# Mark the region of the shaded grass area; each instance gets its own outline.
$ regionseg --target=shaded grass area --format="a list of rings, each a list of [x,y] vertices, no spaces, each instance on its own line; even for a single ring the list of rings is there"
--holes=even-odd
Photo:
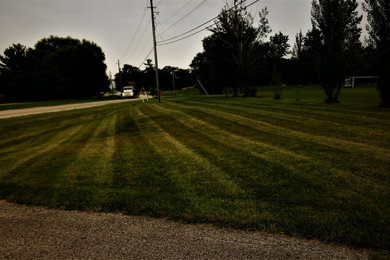
[[[355,246],[386,250],[390,249],[390,133],[390,110],[376,107],[379,101],[374,88],[349,89],[342,92],[340,104],[328,105],[321,102],[322,92],[319,88],[300,89],[300,99],[294,89],[286,89],[282,94],[282,100],[275,101],[269,89],[260,89],[261,98],[225,98],[221,96],[206,97],[194,94],[192,90],[177,92],[163,98],[163,103],[126,103],[88,109],[0,120],[0,198],[22,203],[74,209],[120,212],[170,218],[192,223],[204,222],[234,228],[267,231],[348,244]]]

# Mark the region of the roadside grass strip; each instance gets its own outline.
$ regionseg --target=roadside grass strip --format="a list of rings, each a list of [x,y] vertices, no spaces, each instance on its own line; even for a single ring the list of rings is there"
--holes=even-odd
[[[210,223],[224,227],[249,230],[261,230],[375,249],[390,250],[390,110],[380,109],[369,103],[354,100],[366,94],[375,102],[372,89],[356,89],[344,94],[344,98],[351,101],[330,106],[314,102],[320,94],[317,90],[302,90],[302,101],[296,101],[293,91],[287,93],[291,97],[276,101],[272,99],[272,92],[263,92],[264,98],[225,98],[221,96],[206,97],[190,94],[176,93],[159,104],[154,101],[117,104],[80,110],[0,120],[0,199],[28,204],[62,208],[111,212],[167,218],[192,223]]]

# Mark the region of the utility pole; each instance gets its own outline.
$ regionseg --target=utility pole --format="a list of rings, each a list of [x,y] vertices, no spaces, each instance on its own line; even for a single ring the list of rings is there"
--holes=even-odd
[[[175,71],[173,68],[172,73],[173,85],[173,89],[175,92]]]
[[[156,40],[155,27],[155,15],[153,3],[153,0],[150,0],[151,15],[152,21],[152,25],[153,41],[154,49],[155,67],[156,86],[157,91],[158,99],[159,104],[161,102],[159,86],[159,82],[158,67],[157,48]]]
[[[120,65],[120,62],[118,58],[118,63],[117,61],[119,73],[120,83],[120,89],[122,93],[123,89],[122,76]]]

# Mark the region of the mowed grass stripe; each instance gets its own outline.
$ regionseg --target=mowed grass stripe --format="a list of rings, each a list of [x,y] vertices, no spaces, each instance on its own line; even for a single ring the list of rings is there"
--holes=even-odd
[[[9,176],[19,176],[28,181],[39,181],[39,179],[47,179],[50,183],[54,183],[56,180],[55,176],[60,176],[60,171],[65,167],[76,159],[77,155],[76,151],[83,148],[87,143],[90,137],[91,132],[95,131],[98,125],[96,121],[92,121],[85,124],[76,132],[66,140],[53,148],[43,153],[42,153],[26,162],[11,172]],[[40,175],[43,175],[42,178],[36,178]]]
[[[241,150],[232,148],[228,145],[229,140],[224,140],[216,133],[213,138],[209,138],[206,134],[202,134],[201,131],[189,127],[179,122],[176,116],[171,115],[161,116],[159,112],[159,116],[154,120],[167,132],[169,132],[180,142],[187,144],[190,144],[183,139],[181,139],[185,136],[179,133],[185,133],[187,137],[191,136],[190,140],[194,140],[192,145],[187,146],[207,158],[215,164],[222,168],[226,173],[231,175],[237,183],[241,182],[243,186],[248,187],[248,183],[259,185],[268,178],[273,180],[280,178],[280,180],[288,176],[288,170],[282,166],[272,164],[260,158],[253,156],[250,151],[241,152]],[[252,195],[256,196],[260,194],[263,194],[264,190],[259,190],[259,187],[253,187],[254,191]],[[310,189],[311,183],[305,183],[305,179],[296,179],[295,181],[300,183],[301,186],[304,182]],[[219,153],[215,155],[214,151],[218,149]],[[147,107],[150,111],[151,106]]]
[[[78,131],[65,141],[53,148],[27,161],[7,174],[2,180],[0,187],[0,195],[8,194],[7,199],[14,200],[14,195],[19,200],[34,204],[40,204],[50,206],[57,206],[59,205],[67,207],[70,200],[75,199],[71,197],[66,198],[66,186],[70,185],[61,177],[61,170],[64,168],[76,158],[77,154],[75,151],[84,147],[91,133],[96,129],[98,125],[97,121],[92,121],[84,123]]]
[[[96,129],[89,133],[89,137],[85,141],[86,145],[80,149],[74,151],[76,155],[75,159],[68,164],[64,169],[62,169],[59,175],[63,178],[63,182],[70,184],[81,185],[86,185],[97,184],[104,185],[109,184],[109,181],[112,170],[112,163],[111,161],[114,150],[114,136],[115,124],[117,117],[117,113],[97,120],[98,125]]]
[[[253,99],[241,104],[241,105],[250,108],[274,112],[280,112],[287,115],[304,116],[309,118],[318,119],[327,122],[331,122],[354,126],[376,126],[385,129],[390,126],[390,120],[388,116],[388,111],[385,109],[381,109],[375,106],[374,107],[370,106],[364,107],[359,110],[355,108],[352,110],[347,110],[351,112],[346,114],[342,106],[344,103],[332,105],[320,103],[315,105],[316,104],[282,102],[276,105],[268,100],[258,99],[254,103]],[[236,102],[231,106],[240,107],[240,103]],[[381,121],[381,125],[377,123]]]
[[[246,228],[257,226],[256,222],[262,227],[272,225],[269,223],[274,223],[274,215],[267,209],[272,208],[272,205],[266,201],[256,201],[257,194],[261,187],[254,186],[255,191],[242,183],[256,183],[242,176],[249,176],[243,167],[241,172],[231,166],[239,161],[239,159],[234,160],[232,156],[241,157],[236,153],[229,153],[229,157],[233,160],[226,164],[221,163],[217,160],[226,160],[223,155],[217,157],[213,151],[221,147],[205,136],[200,135],[194,140],[190,129],[177,124],[173,118],[163,117],[159,113],[152,109],[152,105],[142,106],[141,111],[152,119],[163,131],[163,133],[169,133],[170,137],[172,143],[186,144],[185,150],[189,150],[191,154],[196,154],[207,159],[212,165],[211,169],[198,170],[188,169],[186,165],[191,159],[177,161],[178,167],[182,167],[182,179],[189,175],[193,175],[191,183],[198,190],[196,196],[191,196],[191,202],[192,208],[186,210],[192,214],[183,216],[185,221],[207,222],[211,221],[223,225],[242,226],[243,224]],[[212,170],[216,167],[220,168],[224,173],[229,175],[221,182],[214,177],[221,174]],[[182,140],[183,136],[178,136],[178,133],[184,133],[190,138],[186,141]],[[234,190],[231,189],[231,178],[234,182]],[[241,193],[242,187],[246,187],[245,192]],[[171,150],[169,154],[174,154],[175,150]],[[251,174],[252,179],[257,177]],[[241,188],[237,190],[236,185]],[[202,167],[198,165],[197,168]],[[235,165],[239,167],[242,165]]]
[[[187,125],[191,128],[195,128],[201,126],[205,128],[201,128],[201,132],[207,135],[213,136],[217,135],[224,138],[226,137],[231,139],[227,143],[234,144],[238,143],[240,144],[244,143],[251,146],[251,151],[252,153],[254,148],[263,150],[256,152],[256,154],[271,152],[276,152],[283,155],[290,156],[298,160],[306,160],[311,158],[285,149],[279,146],[276,146],[263,142],[257,140],[253,140],[249,137],[235,134],[224,129],[216,125],[211,124],[210,121],[206,121],[203,116],[202,119],[188,113],[183,113],[179,108],[165,104],[159,107],[159,111],[163,111],[167,112],[171,114],[174,113],[180,116],[176,118],[182,123]]]
[[[283,103],[282,101],[276,107],[274,103],[264,99],[249,99],[241,102],[240,100],[230,99],[225,100],[222,98],[215,98],[208,100],[188,100],[184,103],[199,105],[200,104],[207,106],[214,106],[225,105],[232,108],[244,108],[274,112],[279,112],[286,115],[297,116],[303,115],[308,118],[315,119],[326,122],[331,122],[353,126],[361,127],[369,126],[373,126],[380,129],[385,130],[390,126],[390,120],[388,116],[388,112],[375,111],[375,113],[371,113],[367,110],[371,108],[368,108],[357,113],[356,110],[351,110],[351,113],[344,113],[343,109],[339,107],[336,110],[329,105],[319,104],[315,106],[312,104],[309,106],[305,104]],[[250,101],[252,100],[256,100],[257,102]]]
[[[345,226],[347,218],[351,223],[365,222],[370,226],[378,226],[378,223],[354,212],[364,212],[368,210],[383,217],[375,208],[367,207],[365,199],[362,205],[354,193],[349,192],[350,196],[339,197],[332,193],[335,189],[328,189],[324,184],[316,185],[316,180],[300,176],[279,165],[272,164],[258,158],[251,158],[250,153],[241,153],[222,145],[220,139],[216,143],[198,133],[193,133],[201,138],[196,140],[198,148],[191,147],[230,174],[234,177],[236,182],[247,187],[247,197],[240,202],[255,200],[253,211],[247,219],[241,215],[237,218],[232,217],[230,222],[233,226],[239,224],[248,228],[255,227],[256,229],[263,228],[270,230],[289,230],[296,234],[316,233],[324,238],[335,241],[344,236],[341,227]],[[188,133],[191,129],[176,123],[176,114],[169,117],[158,114],[154,117],[162,128],[181,142],[185,141],[180,136],[180,132],[186,132],[186,136],[192,140],[194,137]],[[219,149],[218,159],[208,152],[209,149],[200,149],[203,145],[201,139]],[[364,239],[365,234],[356,234],[356,236],[348,236],[348,241],[355,241],[355,239]],[[296,220],[286,223],[284,218],[296,218]],[[341,210],[347,208],[351,209],[350,213]],[[379,225],[378,230],[387,226]],[[220,223],[221,219],[217,218],[216,222]],[[149,111],[149,106],[143,110]],[[241,163],[246,164],[245,168]],[[236,207],[230,210],[235,211]],[[341,190],[336,186],[336,190]]]
[[[38,119],[35,115],[33,118],[29,118],[24,121],[19,121],[20,119],[15,123],[8,124],[8,120],[2,120],[0,126],[1,131],[0,148],[2,152],[10,152],[19,150],[24,147],[40,145],[43,142],[45,142],[45,137],[50,137],[51,135],[59,133],[65,129],[73,127],[78,125],[77,123],[71,122],[67,120],[59,120],[52,117],[42,119]],[[15,128],[17,129],[18,133],[13,136],[9,139],[7,133],[13,133]]]
[[[310,134],[325,135],[354,142],[364,143],[371,146],[373,145],[384,148],[389,148],[390,142],[386,138],[388,134],[386,130],[378,129],[378,124],[382,124],[384,122],[374,122],[371,126],[353,125],[348,125],[344,122],[336,122],[323,118],[320,119],[315,117],[309,116],[305,113],[300,113],[300,115],[293,115],[286,111],[280,112],[276,112],[273,110],[268,110],[250,107],[244,105],[232,107],[227,104],[222,104],[218,103],[211,106],[218,109],[221,108],[228,112],[235,113],[253,118],[260,118],[265,122],[280,126],[284,126],[288,125],[290,129],[301,131],[303,129]],[[203,106],[210,106],[210,104],[202,105]],[[367,138],[368,135],[371,138]]]
[[[267,168],[279,169],[279,171],[265,173],[257,167],[252,168],[254,174],[260,177],[256,180],[250,176],[246,177],[261,188],[265,182],[269,192],[270,185],[275,188],[265,196],[258,196],[257,201],[262,203],[272,201],[281,206],[279,214],[272,221],[263,219],[257,221],[274,223],[270,225],[284,226],[276,220],[281,215],[287,215],[291,217],[301,219],[293,225],[289,224],[287,229],[294,230],[298,233],[303,232],[311,233],[314,229],[331,240],[336,240],[343,235],[341,230],[345,229],[346,221],[355,225],[359,223],[365,223],[374,230],[389,230],[384,222],[377,222],[375,218],[367,218],[367,212],[384,220],[389,213],[388,210],[382,211],[389,203],[388,196],[388,185],[373,180],[371,175],[368,180],[356,176],[353,171],[344,171],[327,167],[326,164],[333,164],[327,160],[317,166],[314,162],[307,162],[303,165],[287,158],[281,158],[276,152],[273,165],[269,162]],[[205,125],[197,126],[191,124],[190,120],[180,119],[177,113],[171,113],[170,117],[160,116],[162,122],[171,122],[175,120],[186,122],[185,126],[195,131],[200,135],[212,132],[205,129]],[[365,231],[348,237],[348,241],[363,240],[367,242]],[[225,141],[221,133],[216,133],[219,142],[232,142],[236,141],[229,138]],[[235,168],[246,170],[236,163]],[[178,129],[172,134],[177,138]],[[271,213],[274,209],[267,208],[267,212]],[[276,178],[284,172],[283,178]],[[246,151],[246,153],[253,155],[252,151]],[[157,107],[158,111],[161,111],[161,107]],[[218,156],[223,157],[221,151]],[[270,181],[270,176],[275,177]],[[379,237],[376,243],[381,241]],[[318,193],[313,192],[316,188]],[[231,171],[235,172],[233,166]],[[188,128],[182,131],[187,132]],[[318,211],[322,213],[317,215]],[[226,160],[221,162],[226,163]]]
[[[244,102],[240,99],[233,98],[215,98],[216,102],[240,106],[252,106],[256,108],[263,109],[272,108],[272,110],[290,112],[301,114],[303,111],[309,115],[320,116],[324,116],[325,119],[332,120],[338,120],[341,118],[332,118],[335,113],[348,117],[347,118],[351,117],[356,121],[346,122],[347,123],[356,123],[358,119],[364,122],[378,119],[389,122],[388,109],[379,108],[378,105],[380,101],[378,98],[379,96],[375,88],[366,88],[362,89],[355,89],[349,93],[345,93],[345,97],[349,97],[338,104],[326,104],[317,97],[323,93],[323,89],[311,90],[301,90],[310,94],[301,100],[297,100],[295,95],[291,92],[287,95],[282,95],[282,99],[277,101],[273,100],[273,95],[271,95],[267,98],[247,98]],[[209,102],[214,99],[207,100],[199,98],[195,101],[204,102]],[[370,101],[370,96],[376,97],[377,103]],[[362,90],[367,93],[358,93]],[[194,101],[193,97],[192,99],[188,99],[188,101]]]
[[[149,136],[148,140],[151,146],[153,146],[163,159],[167,166],[167,175],[176,179],[176,183],[183,189],[183,196],[187,199],[188,203],[184,211],[180,213],[181,217],[188,221],[213,219],[222,222],[226,221],[231,213],[230,207],[234,206],[238,209],[236,214],[240,214],[244,210],[248,216],[250,209],[246,209],[240,208],[243,204],[237,201],[231,201],[232,198],[241,198],[246,196],[245,191],[236,184],[229,175],[224,172],[217,166],[212,164],[205,158],[187,147],[159,125],[153,117],[154,112],[147,110],[148,115],[140,110],[145,110],[143,106],[138,112],[141,117],[146,119],[154,129],[155,134]],[[227,210],[224,206],[228,207]]]
[[[159,124],[152,118],[145,114],[139,109],[136,111],[143,117],[148,120],[155,129],[158,134],[154,136],[154,140],[150,139],[150,145],[154,146],[157,151],[168,160],[173,157],[175,161],[179,161],[180,163],[174,166],[179,168],[184,165],[189,168],[181,172],[180,169],[176,173],[188,175],[184,177],[182,181],[196,179],[200,174],[200,172],[206,172],[207,175],[201,177],[208,178],[212,186],[222,186],[221,190],[225,190],[228,196],[229,195],[237,196],[244,191],[238,187],[230,178],[230,177],[218,167],[212,164],[204,157],[192,150],[188,148],[182,143],[177,140],[173,135],[161,128]],[[204,187],[197,187],[203,189],[199,191],[197,195],[202,194]],[[150,105],[155,108],[157,106]],[[163,145],[159,143],[163,141]],[[177,159],[178,155],[180,159]],[[167,165],[171,165],[168,162]],[[192,176],[188,176],[189,173]]]
[[[112,159],[114,166],[111,185],[109,189],[112,196],[106,198],[103,204],[111,210],[123,210],[128,213],[133,214],[146,214],[157,217],[168,216],[176,218],[184,211],[188,204],[187,197],[184,195],[185,191],[182,186],[177,183],[177,179],[167,170],[167,163],[156,150],[153,146],[149,145],[150,139],[156,134],[154,129],[139,115],[133,106],[129,109],[121,110],[115,128],[115,151]]]
[[[95,114],[91,115],[88,109],[85,109],[80,111],[78,110],[63,112],[52,114],[53,113],[13,118],[9,119],[0,119],[0,134],[1,132],[0,146],[13,145],[30,140],[34,140],[38,136],[72,126],[78,125],[80,121],[86,121],[99,116],[105,116],[105,113]],[[62,117],[65,116],[66,120]]]
[[[178,110],[167,108],[167,103],[163,106],[159,106],[159,112],[163,111],[170,114],[175,114],[175,118],[192,129],[200,129],[200,131],[209,137],[217,135],[220,140],[226,140],[223,142],[235,149],[239,149],[250,154],[276,164],[280,164],[291,170],[299,170],[302,176],[307,176],[312,179],[315,176],[319,176],[318,180],[324,185],[329,185],[329,183],[325,184],[323,178],[328,179],[333,176],[342,177],[344,182],[349,184],[346,189],[351,190],[355,190],[355,187],[362,187],[354,184],[361,184],[362,181],[369,183],[375,187],[380,187],[386,191],[387,191],[387,184],[379,183],[379,184],[371,178],[364,178],[357,176],[352,172],[335,168],[328,162],[322,160],[318,160],[312,157],[302,155],[283,149],[283,147],[274,146],[245,137],[231,133],[196,117]],[[356,190],[356,192],[363,192],[360,190]]]
[[[350,196],[351,192],[365,194],[370,193],[375,200],[379,198],[383,201],[382,196],[385,195],[385,204],[388,200],[389,190],[389,180],[386,174],[386,169],[390,166],[383,162],[370,161],[370,164],[363,164],[363,167],[359,167],[359,162],[342,159],[340,164],[331,159],[326,159],[326,151],[314,153],[308,153],[304,150],[310,148],[310,143],[308,148],[303,148],[295,151],[297,155],[304,154],[306,158],[312,158],[307,160],[303,157],[298,161],[296,156],[292,157],[282,155],[277,152],[273,152],[264,153],[260,147],[253,146],[248,150],[261,154],[262,157],[271,162],[278,163],[289,169],[294,169],[301,172],[305,176],[310,176],[310,178],[316,178],[321,184],[326,185],[337,193],[340,198]],[[202,119],[213,125],[219,122],[213,118],[201,113],[197,114],[192,108],[189,110],[184,110],[185,114],[190,114]],[[248,127],[236,123],[234,127],[230,125],[226,129],[235,130],[231,132],[241,133],[241,137],[244,136],[243,132],[248,132]],[[246,137],[257,141],[259,133],[255,132],[252,136],[249,135]],[[277,144],[283,149],[285,147],[291,147],[292,145],[282,143]],[[371,170],[385,175],[372,174],[368,174]],[[202,129],[203,133],[213,132],[213,130]],[[243,149],[243,144],[240,142],[235,146]],[[299,139],[295,142],[304,143],[307,141]],[[237,139],[229,139],[230,143],[234,143]],[[223,138],[223,133],[220,133],[218,138]],[[265,138],[262,142],[266,142],[270,138]],[[351,165],[356,166],[350,170]],[[170,106],[170,104],[164,104],[164,106]],[[378,183],[378,177],[382,180]]]
[[[39,144],[33,145],[29,142],[18,145],[18,149],[12,151],[0,149],[0,178],[5,176],[23,165],[29,165],[35,161],[35,158],[47,153],[54,149],[58,146],[67,141],[80,131],[80,129],[83,127],[79,125],[78,126],[72,127],[37,137]]]
[[[367,157],[362,158],[360,152],[364,152],[365,152],[370,160],[379,160],[383,162],[386,162],[390,160],[390,150],[388,149],[345,140],[337,138],[318,135],[307,133],[304,128],[299,131],[290,129],[286,126],[282,127],[265,122],[260,119],[254,119],[247,116],[242,116],[237,113],[226,112],[221,109],[213,108],[206,108],[202,106],[196,106],[181,104],[176,104],[184,109],[194,110],[198,110],[206,114],[213,116],[222,120],[222,122],[238,123],[242,125],[271,135],[278,136],[282,139],[283,137],[287,137],[292,141],[297,144],[296,140],[301,140],[306,143],[311,142],[313,147],[318,146],[322,146],[324,147],[314,150],[308,147],[308,149],[303,149],[306,153],[309,149],[310,153],[318,151],[320,156],[327,156],[334,158],[335,156],[331,152],[340,154],[340,158],[348,157],[352,159],[354,150],[359,152],[356,156],[360,156],[355,162],[359,163],[362,159],[367,161]],[[273,138],[269,139],[273,141],[278,141]],[[322,153],[322,151],[327,151],[327,153]]]
[[[248,107],[246,103],[240,105],[232,106],[218,101],[211,103],[206,103],[186,102],[186,104],[219,110],[251,118],[257,118],[262,121],[268,123],[278,126],[289,126],[292,130],[309,132],[307,133],[318,135],[326,135],[338,139],[341,137],[352,142],[364,143],[369,141],[368,145],[382,146],[382,148],[388,147],[389,142],[383,143],[383,137],[386,136],[388,127],[390,127],[390,120],[387,125],[386,121],[380,121],[370,118],[371,123],[360,123],[362,122],[361,118],[357,119],[357,118],[352,119],[345,115],[340,113],[334,113],[324,117],[310,116],[311,111],[302,111],[298,114],[291,114],[291,110],[289,106],[278,113],[278,109],[273,107],[266,109]],[[315,111],[314,116],[322,112]],[[371,136],[368,140],[364,134]],[[335,118],[339,118],[339,120],[334,121]]]

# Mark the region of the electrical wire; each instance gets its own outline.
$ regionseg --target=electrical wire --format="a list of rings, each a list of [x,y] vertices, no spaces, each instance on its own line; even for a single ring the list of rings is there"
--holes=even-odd
[[[169,46],[169,50],[171,51],[172,57],[175,57],[173,58],[178,59],[177,57],[179,56],[181,61],[182,59],[183,61],[183,58],[179,51],[180,50],[175,49],[175,50],[171,47],[173,46]],[[165,38],[163,36],[159,36],[157,37],[161,38],[162,41],[165,41]],[[164,26],[158,21],[157,21],[162,28]]]
[[[188,2],[177,11],[160,23],[164,23],[163,24],[168,21],[180,12],[192,2],[194,0],[189,0]]]
[[[157,43],[159,46],[171,44],[188,38],[201,32],[209,28],[209,27],[202,28],[202,29],[195,32],[189,35],[185,36],[183,35],[185,35],[196,30],[213,21],[219,17],[221,15],[217,15],[217,16],[211,19],[192,29],[186,32],[170,38],[165,40],[166,41],[161,41]],[[255,1],[251,3],[244,7],[245,8],[247,8],[260,1],[261,0],[255,0]],[[247,0],[243,0],[238,4],[227,10],[229,11],[236,7],[236,6],[245,2]]]
[[[163,45],[162,43],[168,42],[178,38],[183,39],[189,38],[187,37],[179,38],[198,29],[204,26],[218,18],[220,15],[220,14],[216,16],[197,26],[185,32],[175,36],[167,39],[164,41],[158,42],[159,45]],[[231,8],[227,10],[229,11],[236,7],[236,6],[241,4],[245,2],[247,0],[242,0],[242,1]],[[190,35],[192,36],[202,31],[207,29],[207,27],[201,30],[196,32]],[[248,7],[261,0],[257,0],[255,1],[246,7]],[[176,42],[175,40],[174,42]]]
[[[143,13],[139,22],[137,26],[137,28],[135,32],[136,33],[134,33],[129,45],[123,55],[120,56],[125,57],[133,45],[134,42],[143,22],[146,15],[147,9],[147,4],[144,9]]]
[[[184,37],[180,38],[176,40],[171,41],[169,42],[157,43],[159,47],[160,46],[167,45],[177,42],[181,41],[197,34],[208,29],[208,27],[207,27],[205,28],[204,28],[198,31]]]
[[[150,55],[152,53],[153,49],[153,47],[146,56],[142,62],[138,67],[139,70],[140,68],[144,63]]]
[[[184,19],[193,12],[206,2],[208,0],[203,0],[202,2],[192,9],[185,15],[177,21],[174,23],[172,25],[162,32],[161,32],[156,36],[159,36],[163,34],[169,30],[178,23]]]
[[[135,46],[134,51],[136,51],[144,38],[146,32],[149,28],[149,26],[151,23],[151,18],[149,18],[147,25],[142,33],[142,34],[137,43]]]

